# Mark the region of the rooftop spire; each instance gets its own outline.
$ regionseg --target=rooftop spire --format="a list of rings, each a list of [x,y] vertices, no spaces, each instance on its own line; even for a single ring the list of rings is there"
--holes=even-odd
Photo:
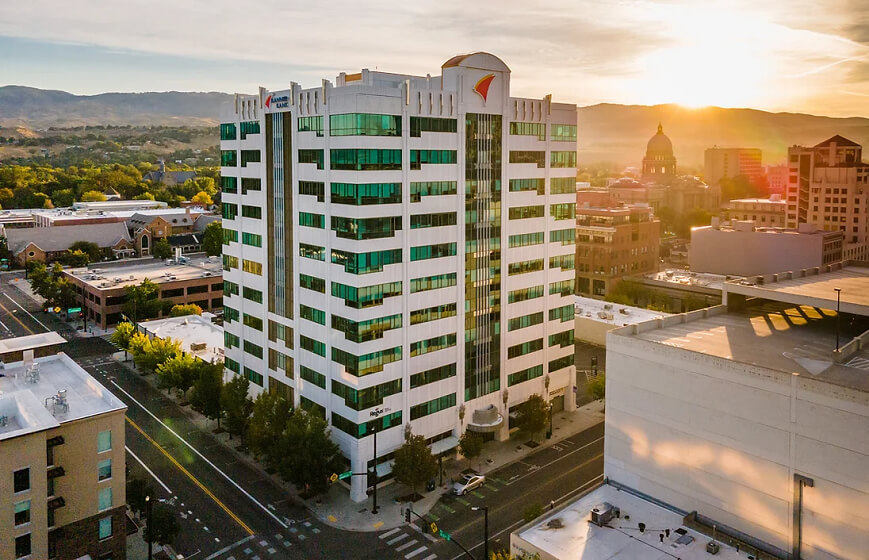
[[[662,123],[659,121],[657,132],[657,134],[663,134],[663,132]]]

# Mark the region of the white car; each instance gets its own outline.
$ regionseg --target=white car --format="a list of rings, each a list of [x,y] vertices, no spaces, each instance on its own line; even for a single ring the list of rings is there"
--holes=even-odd
[[[476,474],[462,474],[457,482],[455,482],[452,490],[455,495],[464,495],[473,490],[484,485],[485,485],[485,476]]]

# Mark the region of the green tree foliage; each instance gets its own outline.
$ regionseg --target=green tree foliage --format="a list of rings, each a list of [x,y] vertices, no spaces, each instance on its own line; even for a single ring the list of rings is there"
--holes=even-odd
[[[306,493],[317,494],[324,492],[329,486],[328,478],[332,473],[340,471],[343,466],[343,458],[338,447],[330,438],[328,426],[325,420],[315,414],[310,414],[299,408],[292,412],[282,437],[276,442],[278,462],[276,466],[280,475],[300,489],[304,489]]]
[[[130,340],[136,332],[136,328],[132,323],[126,322],[120,322],[117,326],[114,332],[111,336],[111,341],[122,349],[128,349],[130,345]]]
[[[426,442],[425,437],[421,435],[411,435],[400,448],[396,449],[392,472],[396,481],[409,487],[415,495],[418,488],[422,486],[437,475],[437,462]]]
[[[650,309],[655,311],[670,312],[672,307],[670,297],[663,293],[637,282],[630,280],[623,280],[616,285],[605,297],[606,300],[614,303]]]
[[[161,238],[153,245],[152,252],[153,256],[157,259],[167,259],[172,257],[173,251],[171,246],[166,238]]]
[[[87,254],[80,250],[68,250],[67,253],[59,260],[64,264],[73,268],[85,266],[91,262]]]
[[[200,373],[200,366],[201,360],[190,354],[179,352],[158,365],[156,369],[161,386],[168,389],[174,388],[180,390],[186,398],[187,391],[193,386]]]
[[[136,365],[144,369],[149,372],[153,372],[157,371],[159,366],[168,360],[181,353],[180,343],[170,338],[151,338],[141,333],[135,333],[130,340],[129,349],[133,356]]]
[[[520,406],[517,418],[517,425],[520,430],[528,434],[532,438],[544,428],[546,424],[548,416],[548,405],[540,395],[536,394],[532,394],[527,401]]]
[[[201,315],[202,311],[201,307],[195,304],[177,304],[171,308],[169,313],[171,317],[178,317],[192,315]]]
[[[75,306],[78,301],[78,295],[74,285],[64,277],[63,268],[60,263],[56,263],[49,269],[43,264],[37,263],[30,266],[28,275],[33,291],[44,299],[46,307],[60,307],[64,309]]]
[[[140,516],[144,514],[146,510],[146,496],[155,496],[154,488],[145,480],[141,478],[128,478],[126,485],[126,493],[127,503],[132,511],[136,514]]]
[[[248,395],[249,387],[249,381],[245,376],[237,375],[224,385],[221,394],[221,405],[225,414],[227,430],[229,431],[231,440],[232,435],[238,435],[244,444],[247,429],[252,411],[253,403]]]
[[[139,286],[128,286],[125,288],[126,296],[126,301],[124,305],[124,313],[134,321],[139,321],[157,317],[161,313],[167,313],[172,306],[172,302],[159,299],[159,286],[146,278]]]
[[[248,446],[256,456],[264,457],[269,465],[276,466],[281,458],[277,455],[278,447],[273,444],[280,439],[287,427],[292,411],[291,405],[283,397],[276,393],[263,392],[254,400],[250,425],[248,432]]]
[[[504,551],[497,552],[491,552],[489,560],[540,560],[540,557],[538,553],[528,554],[514,555],[508,552]]]
[[[726,176],[719,181],[722,202],[726,202],[734,199],[749,198],[755,198],[766,195],[766,191],[761,184],[753,184],[746,175],[738,175],[731,178]]]
[[[193,386],[193,390],[190,401],[193,408],[208,418],[217,421],[219,430],[220,424],[220,420],[223,412],[221,395],[223,390],[223,368],[222,364],[208,364],[201,368],[199,375]]]
[[[155,199],[155,195],[149,192],[143,192],[133,197],[133,200],[147,200],[154,201]]]
[[[473,461],[473,460],[481,455],[484,445],[484,441],[482,437],[475,433],[470,431],[465,431],[459,441],[459,450],[464,457],[468,459],[470,465]]]
[[[180,526],[173,512],[168,506],[156,501],[152,496],[151,514],[151,518],[147,520],[144,536],[145,540],[162,545],[172,545],[180,530]]]
[[[69,246],[69,251],[73,252],[76,251],[80,251],[87,255],[89,262],[97,262],[101,260],[102,256],[102,250],[97,243],[85,241],[77,241]]]
[[[73,189],[62,189],[55,191],[52,195],[52,201],[55,207],[61,208],[66,207],[71,207],[75,201],[75,193]]]
[[[206,227],[203,234],[202,249],[208,256],[217,256],[222,254],[223,235],[221,222],[216,221],[209,224]]]
[[[81,201],[86,202],[97,202],[106,201],[107,199],[106,195],[99,191],[91,190],[83,193],[81,197]]]
[[[594,400],[601,400],[605,398],[605,393],[606,385],[605,374],[601,373],[588,382],[586,389],[587,395]]]

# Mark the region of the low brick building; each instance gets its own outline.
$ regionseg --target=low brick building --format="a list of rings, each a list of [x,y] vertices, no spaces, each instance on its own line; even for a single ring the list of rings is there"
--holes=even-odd
[[[65,275],[77,288],[89,321],[104,329],[119,322],[127,299],[126,287],[141,284],[146,278],[160,287],[160,299],[167,300],[174,304],[197,304],[204,310],[223,308],[223,293],[222,264],[217,258],[201,256],[184,257],[185,263],[175,263],[168,265],[161,260],[146,258],[113,263],[102,263],[97,267],[64,270]]]
[[[117,258],[134,255],[136,251],[126,226],[120,222],[111,223],[74,225],[20,229],[11,229],[4,232],[7,239],[7,245],[16,262],[21,265],[31,261],[50,263],[66,255],[70,246],[77,241],[93,242],[100,247],[106,256]]]

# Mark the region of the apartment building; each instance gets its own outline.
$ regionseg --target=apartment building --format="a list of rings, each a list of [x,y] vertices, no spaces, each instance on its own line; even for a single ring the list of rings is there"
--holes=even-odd
[[[765,166],[765,172],[768,191],[771,195],[776,194],[783,196],[785,196],[788,182],[789,170],[789,166],[786,164],[778,164]]]
[[[705,182],[711,185],[719,185],[722,179],[732,179],[738,176],[745,176],[751,184],[758,185],[761,181],[763,174],[763,169],[761,164],[762,156],[761,150],[756,148],[726,148],[715,147],[704,150],[704,176]]]
[[[465,429],[503,440],[508,437],[510,411],[537,392],[557,407],[572,407],[576,138],[575,105],[554,103],[550,97],[527,99],[510,97],[510,68],[492,54],[477,53],[450,58],[439,75],[415,76],[363,70],[307,90],[292,82],[289,89],[238,97],[221,115],[221,151],[223,200],[226,360],[228,373],[248,376],[256,390],[280,391],[295,405],[323,415],[354,473],[374,467],[373,432],[378,431],[378,473],[387,473],[391,453],[403,443],[406,431],[426,436],[435,454],[453,449]],[[367,481],[353,476],[351,499],[365,500]]]
[[[22,558],[70,560],[83,558],[123,560],[126,556],[124,417],[125,405],[63,353],[34,359],[32,349],[23,349],[23,361],[7,364],[0,379],[0,515],[0,559],[9,560]]]
[[[850,260],[869,260],[869,164],[862,162],[862,146],[841,136],[837,135],[813,147],[794,146],[788,149],[788,173],[786,226],[794,229],[801,223],[811,223],[824,230],[841,230],[845,235],[844,258]]]
[[[627,206],[600,193],[581,193],[577,194],[576,229],[576,287],[578,295],[603,298],[626,276],[658,271],[660,241],[660,221],[655,218],[651,208],[647,205],[637,205]]]
[[[772,195],[767,199],[759,199],[755,198],[747,199],[737,199],[731,200],[728,206],[727,213],[730,218],[736,220],[747,220],[754,221],[758,226],[767,227],[785,227],[785,218],[786,202],[781,195]]]

